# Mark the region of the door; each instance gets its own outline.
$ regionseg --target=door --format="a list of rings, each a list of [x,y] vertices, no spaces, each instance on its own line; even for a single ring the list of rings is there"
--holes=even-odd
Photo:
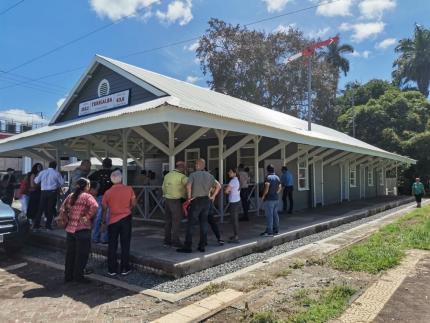
[[[315,198],[314,202],[314,206],[322,205],[322,193],[323,195],[322,184],[323,186],[322,179],[323,174],[322,165],[322,161],[316,161],[313,165],[313,175],[311,178],[313,179],[314,183],[313,183]]]

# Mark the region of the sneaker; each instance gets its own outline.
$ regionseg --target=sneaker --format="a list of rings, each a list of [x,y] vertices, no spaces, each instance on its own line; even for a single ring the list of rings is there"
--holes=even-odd
[[[225,244],[224,240],[220,239],[218,241],[219,246],[223,246]]]
[[[197,250],[201,252],[205,252],[205,248],[200,246],[199,246]]]
[[[108,272],[107,274],[109,275],[107,276],[114,277],[117,275],[117,272]]]
[[[268,237],[273,237],[274,236],[273,233],[269,233],[265,232],[263,233],[259,236]]]
[[[123,270],[121,273],[122,276],[126,276],[131,273],[131,269],[127,269],[129,270]]]

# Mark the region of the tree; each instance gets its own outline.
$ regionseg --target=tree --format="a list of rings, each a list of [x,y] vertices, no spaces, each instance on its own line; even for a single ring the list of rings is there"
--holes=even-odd
[[[350,65],[349,60],[344,57],[343,58],[343,54],[355,52],[352,46],[348,44],[344,44],[340,45],[339,42],[335,42],[330,44],[324,52],[324,58],[330,65],[334,70],[335,76],[336,74],[335,81],[335,88],[338,89],[338,83],[340,76],[340,74],[342,71],[345,77],[349,71]]]
[[[402,86],[407,86],[409,82],[416,82],[419,91],[427,98],[429,94],[430,74],[430,30],[416,24],[413,38],[407,38],[400,40],[395,50],[399,55],[393,64],[393,78],[397,85]]]
[[[301,59],[285,64],[286,58],[301,51],[310,41],[304,38],[303,33],[296,29],[291,28],[286,32],[267,33],[248,29],[244,27],[229,24],[217,19],[211,19],[207,30],[200,40],[196,53],[201,65],[203,73],[212,77],[207,83],[213,90],[264,106],[268,108],[288,113],[295,116],[305,117],[307,108],[307,76],[305,60]],[[313,57],[313,89],[316,94],[315,106],[313,120],[319,122],[325,122],[325,110],[327,106],[327,93],[333,93],[334,78],[333,72],[323,58],[318,54]],[[329,118],[336,121],[337,116]]]

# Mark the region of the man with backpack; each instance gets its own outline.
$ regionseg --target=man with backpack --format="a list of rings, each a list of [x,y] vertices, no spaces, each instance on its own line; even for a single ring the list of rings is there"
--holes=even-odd
[[[95,243],[99,243],[108,244],[108,234],[107,230],[102,234],[101,230],[102,218],[102,204],[103,196],[106,191],[112,187],[111,177],[112,169],[112,160],[109,158],[105,158],[102,162],[102,169],[98,170],[89,176],[89,180],[92,181],[98,182],[99,184],[98,194],[96,199],[98,204],[98,207],[92,233],[92,241]],[[107,218],[109,217],[109,213],[106,214]]]

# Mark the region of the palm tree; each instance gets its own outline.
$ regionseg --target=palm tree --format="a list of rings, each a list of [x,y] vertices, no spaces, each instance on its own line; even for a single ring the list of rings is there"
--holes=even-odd
[[[346,76],[349,70],[350,65],[349,64],[349,60],[342,56],[344,55],[342,54],[355,52],[352,46],[348,44],[339,45],[339,42],[335,42],[327,46],[327,50],[324,52],[323,56],[327,62],[331,65],[335,72],[335,91],[337,91],[340,75],[341,71]]]
[[[413,39],[408,38],[400,40],[394,51],[399,54],[398,58],[394,61],[393,66],[394,70],[392,74],[395,82],[400,86],[404,86],[411,81],[416,83],[420,92],[425,96],[428,97],[429,93],[430,75],[430,30],[416,24]]]

